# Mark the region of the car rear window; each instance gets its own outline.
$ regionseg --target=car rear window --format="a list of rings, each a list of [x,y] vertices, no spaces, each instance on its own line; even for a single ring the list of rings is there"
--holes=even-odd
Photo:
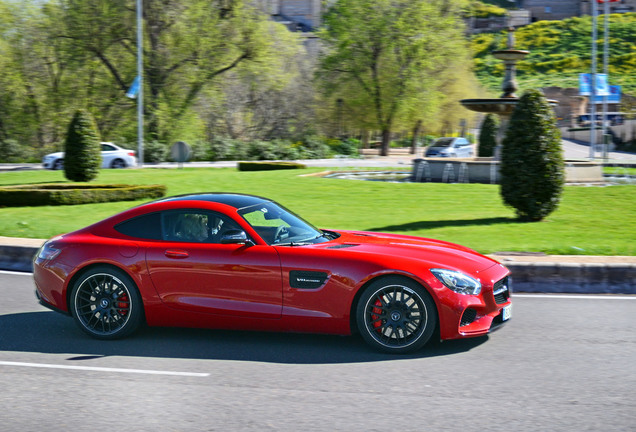
[[[120,223],[115,226],[115,230],[125,235],[138,238],[146,239],[161,240],[161,222],[160,213],[151,213],[142,216],[136,217]]]

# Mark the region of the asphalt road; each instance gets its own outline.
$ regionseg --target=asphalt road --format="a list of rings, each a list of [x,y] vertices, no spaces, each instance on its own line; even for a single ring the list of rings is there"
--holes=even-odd
[[[37,305],[30,274],[0,274],[0,431],[134,430],[139,431],[222,431],[246,430],[323,431],[484,431],[636,431],[636,296],[558,296],[516,295],[512,320],[501,330],[483,338],[446,342],[409,356],[391,356],[373,352],[357,337],[257,333],[180,329],[145,329],[129,339],[112,342],[95,341],[82,334],[71,319]]]

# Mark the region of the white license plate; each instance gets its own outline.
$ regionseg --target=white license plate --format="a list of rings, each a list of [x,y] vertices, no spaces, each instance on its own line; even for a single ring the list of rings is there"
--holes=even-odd
[[[512,310],[512,305],[508,305],[502,309],[502,320],[505,321],[509,320],[511,318]]]

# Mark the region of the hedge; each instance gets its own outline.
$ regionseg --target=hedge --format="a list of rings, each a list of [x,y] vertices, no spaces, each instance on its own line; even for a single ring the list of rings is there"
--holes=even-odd
[[[157,184],[153,185],[100,184],[78,184],[74,183],[54,184],[35,184],[8,186],[0,187],[0,206],[33,206],[56,205],[69,205],[136,200],[146,198],[158,198],[164,196],[166,192],[166,186]]]
[[[242,162],[238,162],[238,171],[259,171],[272,170],[295,169],[303,169],[307,167],[303,164],[291,162],[254,162],[250,161],[248,162],[244,161]]]

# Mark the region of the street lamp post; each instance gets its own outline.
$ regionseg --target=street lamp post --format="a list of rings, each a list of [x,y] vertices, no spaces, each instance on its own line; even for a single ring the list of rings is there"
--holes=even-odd
[[[138,149],[137,153],[138,157],[138,165],[142,168],[144,159],[144,135],[143,114],[144,110],[143,105],[143,34],[142,30],[143,22],[142,0],[137,0],[136,5],[137,27],[137,70],[139,82],[139,88],[137,98],[138,135]]]

